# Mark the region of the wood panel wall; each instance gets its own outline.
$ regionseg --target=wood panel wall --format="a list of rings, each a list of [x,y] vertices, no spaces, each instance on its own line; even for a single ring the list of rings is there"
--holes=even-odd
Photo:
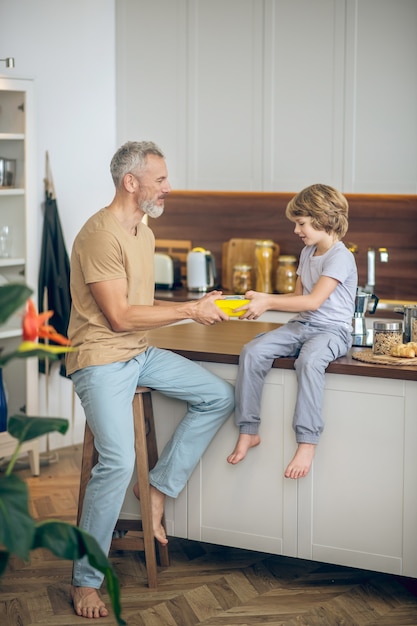
[[[247,238],[272,239],[280,245],[280,253],[299,255],[302,245],[298,238],[293,232],[293,225],[285,216],[286,205],[294,193],[186,191],[173,191],[166,199],[164,214],[156,220],[149,221],[157,239],[183,239],[192,241],[193,246],[202,246],[214,253],[220,283],[221,283],[222,243],[232,238]],[[384,247],[388,248],[389,258],[387,263],[380,262],[377,255],[376,270],[376,294],[379,298],[417,301],[417,195],[387,195],[345,194],[349,204],[349,229],[344,241],[354,243],[359,247],[356,256],[360,286],[367,283],[367,251],[369,247],[377,248]]]

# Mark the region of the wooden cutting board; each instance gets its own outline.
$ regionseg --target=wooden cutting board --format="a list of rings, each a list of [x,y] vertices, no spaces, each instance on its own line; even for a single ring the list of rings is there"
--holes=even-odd
[[[233,290],[233,269],[236,264],[248,264],[252,266],[252,278],[253,288],[255,288],[255,248],[256,242],[260,239],[238,238],[233,238],[228,241],[223,243],[222,248],[222,289]],[[273,266],[273,279],[275,275],[279,253],[279,245],[275,243],[276,247],[274,251]]]

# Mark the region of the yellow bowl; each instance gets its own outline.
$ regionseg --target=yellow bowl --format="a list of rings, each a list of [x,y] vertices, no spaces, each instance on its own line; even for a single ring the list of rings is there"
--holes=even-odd
[[[250,300],[242,297],[236,296],[231,296],[224,299],[219,299],[215,301],[216,305],[220,308],[230,317],[239,317],[243,315],[245,311],[234,311],[238,308],[247,304]]]

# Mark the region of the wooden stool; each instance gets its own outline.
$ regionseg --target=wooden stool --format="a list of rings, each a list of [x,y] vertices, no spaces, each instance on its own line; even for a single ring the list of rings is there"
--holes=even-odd
[[[152,521],[149,478],[148,473],[155,465],[158,459],[152,403],[151,389],[144,387],[137,387],[133,401],[136,461],[137,475],[140,497],[141,520],[119,519],[115,527],[115,531],[135,531],[135,536],[131,537],[127,535],[112,540],[111,549],[132,550],[145,551],[145,557],[148,581],[148,587],[157,588],[157,567],[155,543]],[[94,437],[87,423],[85,427],[78,508],[77,525],[80,520],[86,486],[90,478],[92,468],[97,463],[98,457],[94,445]],[[169,567],[169,558],[168,547],[157,542],[159,550],[159,558],[161,566]],[[162,521],[165,528],[164,517]]]

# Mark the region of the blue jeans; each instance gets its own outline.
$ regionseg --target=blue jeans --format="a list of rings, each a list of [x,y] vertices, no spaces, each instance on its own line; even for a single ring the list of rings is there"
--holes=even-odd
[[[181,492],[203,453],[218,430],[232,412],[234,404],[234,391],[232,385],[206,370],[201,366],[170,351],[149,347],[145,352],[128,361],[84,368],[71,375],[76,392],[80,399],[89,425],[93,433],[98,456],[98,460],[86,489],[80,525],[82,529],[94,536],[105,554],[109,552],[112,536],[134,468],[135,460],[132,399],[137,386],[147,386],[159,391],[167,396],[188,402],[188,410],[163,450],[156,465],[150,472],[150,483],[164,494],[175,498]],[[89,565],[85,557],[74,564],[73,585],[99,588],[104,576]]]

